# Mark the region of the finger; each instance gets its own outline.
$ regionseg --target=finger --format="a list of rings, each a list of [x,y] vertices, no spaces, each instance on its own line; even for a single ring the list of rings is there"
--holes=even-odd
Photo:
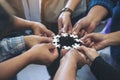
[[[75,34],[75,35],[79,33],[81,30],[83,26],[84,28],[84,23],[81,23],[81,20],[77,22],[74,27],[73,34]]]
[[[48,43],[52,42],[52,39],[47,37],[39,37],[40,44],[41,43]]]
[[[62,28],[62,19],[58,19],[58,29],[61,30]]]
[[[95,43],[94,42],[90,42],[92,43],[88,46],[92,48],[95,47]]]
[[[67,33],[68,31],[68,27],[65,23],[63,29],[63,33]]]
[[[59,55],[58,50],[59,49],[55,48],[51,50],[54,50],[51,52],[52,54],[53,59],[56,59],[58,56]]]
[[[76,24],[75,25],[73,29],[73,34],[77,35],[79,32],[81,28],[81,27],[78,23]]]
[[[93,32],[96,26],[96,25],[92,23],[87,29],[86,31],[89,33]]]
[[[35,31],[34,32],[35,35],[39,35],[39,36],[43,35],[41,31],[37,30]]]
[[[69,34],[73,33],[72,32],[72,24],[70,24],[68,31]]]
[[[89,38],[85,40],[85,45],[89,47],[92,42],[90,38]]]
[[[61,55],[62,56],[63,56],[70,50],[61,49],[61,53],[60,51]]]
[[[87,32],[83,29],[82,28],[81,34],[82,38],[85,34]]]
[[[46,35],[48,35],[48,37],[52,37],[56,35],[51,31],[46,28],[44,32],[45,32]]]
[[[79,37],[83,37],[85,34],[85,30],[83,28],[80,32],[79,30],[79,35],[78,33]]]
[[[89,51],[87,47],[83,46],[81,46],[80,49],[81,50],[85,52],[86,55]]]
[[[51,43],[47,44],[45,45],[47,45],[49,49],[55,49],[55,46]]]
[[[81,38],[81,40],[85,41],[86,40],[89,38],[91,39],[92,37],[93,39],[94,33],[89,33],[91,34],[88,34]]]

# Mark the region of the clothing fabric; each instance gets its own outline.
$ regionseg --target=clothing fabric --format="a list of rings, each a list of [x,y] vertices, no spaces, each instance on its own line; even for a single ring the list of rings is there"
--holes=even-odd
[[[24,11],[26,19],[29,20],[34,21],[41,22],[41,0],[22,0]]]
[[[22,53],[23,50],[24,52],[25,48],[26,50],[23,36],[19,36],[21,37],[7,38],[3,38],[0,42],[0,62],[1,62],[10,58],[18,55]]]
[[[0,6],[0,62],[4,61],[5,60],[15,56],[21,53],[22,53],[23,50],[25,50],[25,45],[23,36],[10,38],[7,38],[11,29],[12,27],[13,29],[14,20],[12,16],[10,15]]]
[[[58,20],[57,20],[59,16],[60,12],[62,9],[63,8],[64,8],[66,4],[69,0],[42,0],[42,11],[44,16],[42,16],[45,21],[51,23],[57,23]],[[86,4],[86,0],[82,0],[81,2],[77,7],[73,13],[71,17],[72,17],[72,19],[82,14],[82,13],[86,11],[86,6],[87,8]]]
[[[95,75],[98,80],[120,80],[120,75],[119,77],[120,72],[119,72],[113,68],[110,64],[106,63],[100,56],[98,57],[93,61],[91,66],[91,70]]]
[[[39,18],[44,17],[44,20],[47,22],[52,23],[56,23],[57,21],[57,19],[62,8],[64,8],[64,7],[68,0],[7,0],[7,1],[12,7],[15,11],[17,16],[22,18],[26,18],[30,20],[30,18],[32,18],[33,21],[34,19],[32,17],[33,17],[37,16],[37,15],[41,17]],[[72,17],[73,15],[73,19],[74,18],[78,16],[83,12],[86,11],[86,0],[82,0],[81,4],[79,4],[75,11],[74,10]],[[43,6],[41,9],[41,5],[43,5],[40,3],[44,1],[46,1],[45,5],[46,5],[45,9],[43,10],[42,11]],[[41,15],[41,12],[44,12],[44,16],[42,13]],[[38,13],[40,13],[40,14],[38,15]],[[35,5],[37,6],[32,6]],[[35,18],[38,19],[37,17]]]
[[[91,0],[89,9],[96,5],[100,5],[104,7],[109,11],[109,15],[112,15],[111,29],[111,32],[114,32],[120,30],[120,0]],[[120,50],[119,52],[120,48],[120,45],[116,45],[118,46],[111,46],[111,54],[114,60],[119,64],[120,64]]]

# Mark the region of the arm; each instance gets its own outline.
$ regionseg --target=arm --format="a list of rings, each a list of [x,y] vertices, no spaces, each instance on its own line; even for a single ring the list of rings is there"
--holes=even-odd
[[[83,51],[85,55],[89,58],[92,64],[91,66],[91,70],[94,74],[98,80],[115,80],[113,79],[117,80],[120,80],[119,72],[118,72],[111,66],[102,59],[99,55],[95,49],[84,47],[86,46],[81,46],[80,49],[81,50]]]
[[[86,33],[84,32],[91,33],[93,30],[94,32],[94,30],[103,18],[104,18],[108,15],[111,15],[112,14],[112,10],[116,2],[112,0],[91,0],[90,2],[89,11],[87,15],[87,16],[84,17],[77,22],[74,27],[73,32],[75,34],[81,35]]]
[[[35,63],[48,65],[56,59],[58,55],[57,49],[51,44],[38,44],[40,45],[36,45],[29,50],[18,56],[5,61],[0,63],[0,80],[8,80],[6,79],[10,80],[10,78],[11,78],[16,74],[22,69],[28,65],[28,64]]]
[[[82,67],[86,62],[86,60],[85,56],[81,53],[80,53],[76,50],[72,49],[68,52],[67,53],[62,59],[61,59],[59,68],[58,69],[55,75],[54,80],[76,80],[76,75],[77,69]]]
[[[71,19],[71,13],[69,11],[65,11],[61,13],[58,19],[58,21],[59,33],[64,32],[71,33],[72,28]],[[72,10],[73,12],[79,3],[80,5],[81,0],[68,0],[68,2],[66,4],[65,8],[68,8]]]
[[[97,50],[99,50],[109,46],[119,45],[120,43],[120,39],[119,41],[120,34],[119,36],[120,32],[120,31],[116,31],[118,32],[115,32],[107,34],[93,33],[85,35],[82,39],[85,43],[87,45],[90,47],[92,47],[96,49]]]
[[[34,34],[42,36],[48,36],[50,37],[54,36],[54,33],[46,28],[47,27],[42,24],[38,22],[31,21],[27,20],[25,20],[21,18],[14,16],[14,28],[12,29],[17,30],[23,29],[22,30],[26,29],[30,29],[34,31]]]
[[[16,56],[20,54],[24,51],[32,47],[37,44],[42,43],[48,43],[52,41],[52,39],[47,37],[42,37],[35,35],[30,35],[28,36],[24,36],[9,38],[5,38],[1,40],[3,41],[0,41],[0,54],[1,52],[0,57],[0,62],[1,62],[10,58]]]
[[[21,52],[26,50],[25,42],[24,41],[24,37],[22,36],[19,37],[9,38],[5,38],[0,41],[0,62],[1,62],[12,57],[20,54],[21,53],[23,53]]]
[[[96,57],[92,63],[91,68],[91,70],[98,80],[115,80],[113,79],[117,80],[120,80],[120,76],[119,75],[120,73],[109,64],[104,61],[101,57],[97,57],[97,59]],[[104,73],[104,74],[103,75],[103,73]]]
[[[27,66],[30,62],[29,59],[30,61],[30,56],[26,54],[27,52],[26,53],[16,57],[12,58],[11,59],[0,63],[0,80],[7,80],[8,78],[8,80],[18,73],[20,70]]]

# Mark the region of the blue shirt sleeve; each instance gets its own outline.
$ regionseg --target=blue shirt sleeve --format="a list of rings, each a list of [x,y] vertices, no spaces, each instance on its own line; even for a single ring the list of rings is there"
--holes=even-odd
[[[26,50],[25,44],[24,41],[24,37],[22,36],[19,37],[7,38],[2,39],[0,42],[0,62],[1,62],[10,58],[16,56],[20,54],[24,51]]]
[[[93,7],[97,5],[103,6],[104,7],[108,10],[109,14],[107,15],[111,16],[112,15],[112,11],[118,0],[91,0],[89,6],[88,10],[89,10]]]

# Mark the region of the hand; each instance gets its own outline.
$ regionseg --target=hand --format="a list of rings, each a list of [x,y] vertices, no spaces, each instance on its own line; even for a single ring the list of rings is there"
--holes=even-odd
[[[72,64],[72,62],[76,64],[78,68],[80,68],[84,65],[86,64],[86,59],[85,55],[78,51],[79,50],[72,49],[68,51],[61,61],[67,61],[67,60],[71,62]]]
[[[89,61],[94,61],[95,58],[99,56],[99,55],[96,50],[92,48],[88,48],[84,46],[81,46],[81,48],[80,46],[78,50],[82,51],[80,50],[82,50],[86,56],[91,60]]]
[[[56,47],[55,49],[55,46],[50,43],[48,44],[40,44],[36,45],[26,52],[29,52],[31,57],[32,58],[30,58],[32,63],[38,63],[48,65],[54,61],[58,56],[58,52]]]
[[[62,12],[59,17],[58,19],[58,23],[59,33],[71,33],[72,31],[72,26],[70,16],[71,14],[68,12]]]
[[[24,36],[24,40],[27,47],[28,48],[30,48],[37,44],[44,43],[48,43],[52,42],[52,39],[47,37],[42,37],[35,35],[32,35],[28,36]]]
[[[84,36],[81,40],[85,42],[83,43],[87,43],[85,44],[89,45],[89,47],[95,48],[97,50],[103,49],[104,48],[108,46],[109,46],[110,40],[112,39],[108,39],[106,34],[92,33],[90,34],[88,34]],[[90,40],[90,41],[89,42],[89,40]]]
[[[44,36],[53,37],[54,35],[54,33],[46,28],[43,24],[36,22],[31,22],[31,26],[30,26],[32,30],[33,30],[36,35]]]
[[[78,21],[74,26],[73,30],[73,34],[77,35],[81,37],[85,35],[87,33],[91,33],[93,30],[94,32],[94,30],[99,23],[93,20],[88,16],[87,16],[83,18]]]

